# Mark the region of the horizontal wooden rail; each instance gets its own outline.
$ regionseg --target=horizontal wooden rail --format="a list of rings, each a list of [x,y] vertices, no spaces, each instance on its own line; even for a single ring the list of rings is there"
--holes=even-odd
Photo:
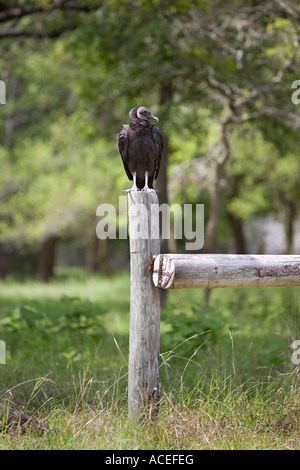
[[[222,288],[245,287],[265,287],[288,286],[300,286],[300,255],[251,255],[195,254],[160,254],[155,259],[153,267],[153,282],[155,286],[163,289],[174,288],[172,289],[189,288]]]

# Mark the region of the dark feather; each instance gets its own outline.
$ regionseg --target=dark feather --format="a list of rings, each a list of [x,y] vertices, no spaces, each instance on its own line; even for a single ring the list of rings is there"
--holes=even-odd
[[[122,130],[119,135],[118,145],[120,154],[122,159],[124,168],[129,179],[132,180],[133,178],[131,173],[130,172],[126,162],[127,160],[128,151],[129,139],[129,135],[128,131],[129,129],[129,125],[124,125]]]
[[[157,157],[155,170],[154,179],[157,179],[159,173],[161,158],[163,151],[163,137],[159,129],[156,125],[152,125],[152,132],[153,138],[157,146]]]
[[[156,119],[147,108],[141,107],[132,109],[129,114],[130,118],[130,125],[123,125],[123,129],[119,135],[119,139],[118,144],[125,171],[129,179],[133,180],[133,173],[136,172],[136,184],[139,189],[143,189],[145,185],[145,172],[148,171],[148,182],[149,188],[153,188],[153,181],[158,177],[162,152],[163,152],[163,138],[161,133],[157,126],[149,122],[150,117]]]

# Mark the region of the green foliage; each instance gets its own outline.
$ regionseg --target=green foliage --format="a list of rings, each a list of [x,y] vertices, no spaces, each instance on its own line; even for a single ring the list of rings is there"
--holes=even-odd
[[[298,334],[297,320],[299,312],[299,300],[296,289],[285,288],[273,289],[214,289],[208,308],[201,298],[203,292],[193,291],[185,292],[175,291],[170,294],[170,299],[166,308],[162,313],[162,327],[161,346],[163,363],[182,371],[188,361],[191,377],[195,374],[191,364],[198,365],[200,370],[209,368],[213,370],[229,370],[233,367],[235,373],[248,379],[254,376],[258,377],[266,368],[271,367],[282,370],[289,369],[290,359],[288,345],[290,337],[297,338]]]
[[[112,333],[123,352],[123,356],[127,357],[129,319],[128,276],[117,275],[109,281],[102,278],[91,279],[73,278],[68,281],[58,281],[43,287],[29,281],[25,286],[10,280],[2,284],[0,316],[1,339],[5,341],[10,355],[10,365],[6,370],[21,366],[24,358],[30,364],[26,371],[27,379],[35,371],[34,358],[39,358],[38,364],[39,374],[46,375],[55,367],[55,363],[75,351],[79,356],[89,350],[87,362],[101,343],[111,357],[111,361],[107,361],[104,354],[102,363],[101,353],[96,361],[112,373],[119,353],[113,339]],[[197,361],[204,368],[210,367],[212,370],[231,367],[232,357],[232,341],[235,349],[234,358],[236,362],[235,367],[241,375],[250,376],[258,374],[260,366],[269,367],[274,365],[284,372],[290,361],[288,346],[288,336],[297,337],[297,319],[299,312],[299,301],[297,289],[289,288],[273,289],[247,289],[213,290],[209,308],[202,302],[202,291],[172,291],[167,306],[162,312],[161,352],[165,363],[174,364],[180,369],[180,362],[193,357],[193,362],[188,366],[193,371],[197,370]],[[51,364],[47,363],[48,352],[51,351]],[[63,361],[58,368],[64,368],[67,364]],[[115,296],[115,288],[119,293],[119,297]]]
[[[105,332],[102,316],[107,313],[91,302],[74,297],[63,296],[56,302],[50,302],[47,306],[36,302],[30,305],[24,304],[16,307],[12,310],[7,310],[5,315],[0,321],[1,335],[5,337],[9,348],[9,358],[18,357],[22,351],[23,362],[37,360],[38,356],[45,353],[45,344],[53,353],[58,361],[68,360],[80,364],[84,361],[90,360],[94,350],[101,340]]]
[[[219,336],[222,329],[222,318],[218,316],[213,308],[205,306],[204,302],[196,302],[195,300],[189,302],[184,310],[180,308],[170,301],[163,313],[162,318],[164,333],[162,339],[162,348],[168,352],[173,352],[174,345],[176,345],[176,355],[182,356],[188,358],[198,349],[205,345],[208,338],[213,342]]]
[[[35,431],[1,433],[1,448],[106,449],[159,449],[163,448],[210,449],[296,448],[299,437],[299,384],[288,351],[288,336],[298,337],[299,294],[297,288],[259,289],[222,289],[213,291],[209,309],[202,302],[203,291],[171,291],[170,300],[162,314],[160,378],[162,395],[159,415],[154,423],[135,424],[128,420],[127,405],[127,366],[129,321],[128,276],[121,273],[108,281],[103,277],[84,279],[77,272],[75,278],[43,285],[28,280],[26,284],[8,280],[1,282],[0,307],[0,330],[7,347],[7,364],[0,369],[3,387],[0,395],[18,409],[45,421],[48,426],[59,431],[37,436]]]
[[[140,2],[107,0],[103,2],[87,2],[91,12],[55,10],[43,15],[26,15],[19,20],[18,27],[26,32],[51,32],[71,23],[78,27],[54,41],[23,40],[22,49],[17,41],[6,41],[0,60],[1,78],[7,83],[8,103],[0,108],[0,161],[2,170],[0,177],[0,242],[17,249],[28,247],[35,250],[49,236],[67,239],[81,239],[84,245],[94,236],[96,207],[102,201],[115,203],[117,195],[127,185],[117,148],[117,136],[123,124],[128,121],[128,112],[134,105],[147,104],[160,118],[160,126],[169,143],[169,175],[172,201],[187,202],[207,202],[207,195],[211,189],[215,160],[212,150],[220,141],[219,123],[228,110],[228,101],[223,92],[208,85],[207,79],[214,79],[239,100],[249,97],[254,91],[267,89],[274,77],[293,55],[294,22],[277,7],[271,10],[257,5],[259,13],[254,23],[245,23],[243,18],[251,13],[251,6],[239,1],[213,1]],[[288,203],[297,205],[298,195],[297,137],[283,120],[267,117],[249,122],[245,138],[244,127],[234,126],[230,140],[233,157],[223,184],[230,190],[231,180],[238,174],[243,175],[243,186],[233,200],[223,202],[220,238],[229,238],[226,229],[226,208],[237,217],[244,219],[280,210],[284,207],[289,192]],[[287,113],[295,112],[287,91],[296,75],[292,67],[286,69],[280,84],[243,108],[243,113],[259,111],[263,107],[274,108]],[[29,2],[35,6],[52,6],[51,2]],[[238,59],[238,51],[244,51],[241,64]],[[199,162],[201,171],[194,172]],[[18,6],[26,5],[18,0]]]
[[[291,84],[299,70],[295,38],[300,26],[296,16],[282,10],[280,3],[209,0],[96,1],[76,2],[76,7],[28,15],[1,23],[0,79],[7,84],[7,104],[0,107],[0,248],[21,252],[36,251],[47,237],[80,241],[85,247],[95,234],[97,206],[103,201],[117,205],[117,198],[127,184],[117,147],[117,136],[133,105],[148,105],[160,118],[160,126],[169,144],[169,202],[205,203],[205,216],[207,220],[220,140],[220,124],[233,109],[237,118],[266,115],[227,127],[231,156],[222,179],[221,217],[217,240],[222,249],[230,237],[227,219],[228,212],[242,221],[271,214],[284,215],[291,228],[299,212],[299,137],[290,120],[295,124],[298,110],[291,102]],[[21,284],[9,279],[1,284],[0,325],[1,337],[7,344],[7,366],[1,367],[2,381],[10,398],[34,407],[52,423],[65,431],[53,440],[2,435],[1,447],[94,448],[96,439],[98,448],[296,448],[299,442],[299,400],[288,349],[288,337],[298,337],[299,298],[297,289],[215,290],[208,308],[202,301],[202,292],[171,292],[169,302],[162,316],[161,355],[162,400],[160,420],[146,430],[129,422],[125,411],[128,343],[129,282],[127,274],[113,278],[89,279],[78,272],[73,278],[60,270],[55,282],[44,287],[29,280]],[[4,13],[11,7],[53,7],[51,0],[4,2],[0,4]],[[36,40],[67,27],[68,33],[55,40]],[[233,106],[256,93],[241,110]],[[4,39],[5,32],[18,32],[20,37]],[[297,2],[291,0],[291,11],[297,11]],[[294,54],[293,66],[287,66]],[[287,375],[292,381],[282,382]]]
[[[232,138],[233,149],[234,153],[229,172],[231,178],[235,176],[239,176],[243,182],[237,196],[230,201],[227,206],[230,211],[238,217],[242,219],[249,219],[255,215],[263,215],[276,211],[280,212],[285,209],[291,200],[298,208],[299,194],[299,176],[300,172],[299,163],[299,159],[295,149],[291,151],[280,152],[275,144],[265,140],[263,134],[259,131],[246,127],[241,129],[234,134]]]
[[[99,311],[90,301],[81,301],[80,298],[64,296],[58,301],[58,305],[54,304],[47,308],[47,312],[40,310],[40,306],[36,306],[24,305],[7,312],[7,316],[2,319],[0,324],[2,328],[3,333],[20,333],[27,329],[32,330],[36,330],[39,336],[50,335],[62,332],[67,333],[77,331],[91,337],[96,337],[103,328],[101,317],[104,312]]]

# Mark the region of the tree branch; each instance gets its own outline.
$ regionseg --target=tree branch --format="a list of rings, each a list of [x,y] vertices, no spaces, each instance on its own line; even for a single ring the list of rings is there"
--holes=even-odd
[[[13,37],[18,38],[16,37],[23,38],[50,39],[54,39],[59,37],[66,32],[75,30],[79,25],[75,23],[70,23],[72,24],[67,24],[60,28],[52,31],[42,33],[33,31],[19,31],[12,29],[7,29],[0,31],[0,40],[6,38]]]
[[[235,102],[235,107],[238,108],[242,107],[248,104],[263,95],[271,93],[274,89],[274,85],[278,85],[282,80],[286,72],[288,72],[295,65],[298,53],[299,41],[296,33],[295,32],[293,43],[293,52],[291,56],[282,66],[269,82],[254,90],[248,97],[243,100],[239,100]]]
[[[88,13],[100,7],[99,6],[83,4],[85,5],[79,5],[69,0],[53,0],[52,2],[45,6],[40,5],[12,8],[0,13],[0,24],[8,22],[0,31],[0,39],[11,38],[33,38],[42,39],[47,38],[54,39],[61,36],[63,33],[74,30],[79,26],[79,22],[66,23],[60,28],[43,32],[26,29],[20,29],[17,27],[22,19],[27,16],[41,14],[47,14],[54,11],[65,11],[81,13]]]
[[[23,17],[40,13],[47,13],[51,12],[55,10],[69,10],[81,12],[89,12],[94,10],[98,7],[94,7],[86,5],[77,5],[72,3],[68,3],[68,0],[53,0],[50,4],[45,6],[39,5],[29,7],[27,6],[22,7],[12,8],[0,13],[0,24],[10,20],[19,19]]]
[[[300,19],[300,13],[296,11],[295,12],[292,8],[286,1],[282,0],[275,0],[277,4],[283,13],[284,13],[289,17],[298,20]]]
[[[38,13],[47,12],[62,8],[62,6],[67,0],[58,0],[60,1],[55,0],[46,6],[36,5],[37,6],[27,7],[28,6],[22,7],[12,8],[0,13],[0,22],[5,22],[14,19],[18,19],[25,16],[32,15]]]
[[[260,109],[251,113],[248,113],[241,116],[234,117],[232,123],[238,124],[257,119],[264,116],[272,116],[287,125],[287,119],[290,126],[295,129],[300,129],[300,115],[298,114],[287,111],[273,107],[264,107]]]
[[[204,81],[208,84],[210,88],[215,90],[217,91],[230,102],[234,101],[234,96],[232,91],[231,88],[227,85],[223,83],[221,83],[212,78],[208,76],[204,78]]]

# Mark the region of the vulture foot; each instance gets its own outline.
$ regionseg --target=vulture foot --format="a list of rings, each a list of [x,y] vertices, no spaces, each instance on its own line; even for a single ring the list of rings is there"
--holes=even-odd
[[[140,191],[140,189],[136,187],[132,187],[132,188],[124,190],[122,191],[125,192],[127,194],[131,192],[138,191]]]
[[[148,187],[144,187],[142,190],[142,191],[147,192],[157,192],[153,189]]]

